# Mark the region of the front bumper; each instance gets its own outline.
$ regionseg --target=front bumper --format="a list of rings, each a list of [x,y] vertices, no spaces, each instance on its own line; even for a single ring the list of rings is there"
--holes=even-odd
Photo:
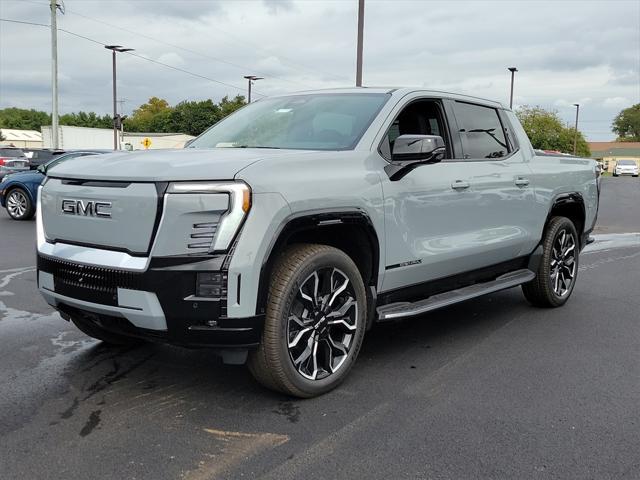
[[[190,347],[247,348],[258,346],[262,331],[263,316],[244,318],[230,318],[226,317],[227,294],[224,255],[204,258],[183,257],[160,263],[152,260],[147,270],[137,272],[112,268],[99,267],[40,254],[38,256],[38,287],[46,301],[66,317],[81,316],[83,320],[97,323],[100,327],[113,332],[160,342]],[[203,271],[223,273],[225,287],[220,298],[196,297],[196,274]]]

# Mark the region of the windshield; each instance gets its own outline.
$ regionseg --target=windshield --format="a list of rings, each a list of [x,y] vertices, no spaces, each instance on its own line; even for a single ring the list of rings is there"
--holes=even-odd
[[[23,157],[25,156],[22,150],[15,148],[0,148],[0,157]]]
[[[636,162],[632,160],[619,160],[618,163],[618,165],[623,166],[636,166]]]
[[[388,94],[372,93],[360,93],[356,94],[318,94],[300,95],[272,98],[258,101],[245,107],[216,124],[193,141],[187,148],[259,148],[329,150],[342,150],[354,148],[358,141],[382,107],[390,97]]]

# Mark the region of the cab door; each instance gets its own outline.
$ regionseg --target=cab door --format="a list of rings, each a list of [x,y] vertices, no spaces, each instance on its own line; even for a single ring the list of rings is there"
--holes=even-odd
[[[386,264],[382,290],[387,291],[454,275],[501,263],[520,256],[528,235],[518,217],[533,199],[532,189],[528,183],[529,167],[509,139],[496,108],[478,105],[482,110],[470,109],[452,100],[411,98],[398,108],[381,143],[379,154],[389,160],[394,138],[402,134],[429,134],[442,136],[448,146],[447,156],[439,163],[421,165],[400,179],[393,181],[383,176],[385,223]]]

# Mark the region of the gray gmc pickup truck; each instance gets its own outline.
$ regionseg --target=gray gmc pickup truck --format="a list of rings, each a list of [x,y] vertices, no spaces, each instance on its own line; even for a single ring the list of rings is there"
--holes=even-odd
[[[313,397],[335,388],[353,367],[367,330],[377,323],[419,315],[485,294],[521,285],[527,301],[538,307],[559,307],[568,300],[576,284],[580,250],[587,244],[597,216],[599,194],[595,161],[571,157],[536,156],[526,135],[512,111],[495,102],[467,96],[418,89],[356,88],[306,92],[268,98],[252,103],[210,128],[183,150],[117,153],[70,160],[51,169],[39,192],[37,219],[38,287],[47,302],[89,336],[114,344],[145,340],[192,347],[211,347],[228,363],[246,363],[257,380],[269,388],[299,397]]]

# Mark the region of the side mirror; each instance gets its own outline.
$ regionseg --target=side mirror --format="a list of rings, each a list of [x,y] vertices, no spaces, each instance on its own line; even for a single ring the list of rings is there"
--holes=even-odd
[[[37,171],[43,174],[46,174],[46,168],[45,164],[40,164],[42,165],[38,165],[36,169]]]
[[[440,136],[428,135],[400,135],[394,142],[393,150],[391,155],[392,163],[384,167],[386,173],[393,182],[402,178],[419,165],[439,162],[443,159],[446,152],[446,148],[444,140]]]
[[[444,155],[445,151],[445,144],[442,137],[433,135],[401,135],[395,139],[392,154],[392,161],[396,162],[415,161],[422,161],[431,160],[435,157]]]

